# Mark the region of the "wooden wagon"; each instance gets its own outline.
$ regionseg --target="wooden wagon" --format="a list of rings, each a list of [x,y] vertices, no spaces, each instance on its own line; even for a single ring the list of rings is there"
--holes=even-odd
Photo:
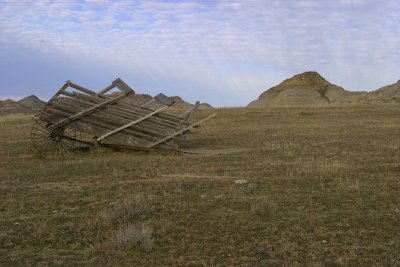
[[[98,93],[68,81],[60,89],[46,104],[43,108],[35,117],[35,123],[31,132],[31,138],[34,148],[40,151],[51,151],[57,153],[72,150],[83,144],[97,146],[109,146],[117,148],[147,149],[156,148],[179,150],[177,138],[215,115],[215,113],[197,122],[192,122],[193,117],[199,105],[199,101],[183,114],[177,115],[164,112],[175,103],[172,99],[162,94],[156,96],[145,103],[138,104],[135,100],[135,91],[128,86],[125,82],[118,78],[110,85]],[[118,91],[110,94],[113,89]]]

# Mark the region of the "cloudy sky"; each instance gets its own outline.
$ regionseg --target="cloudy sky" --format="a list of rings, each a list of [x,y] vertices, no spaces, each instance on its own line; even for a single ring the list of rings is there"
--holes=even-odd
[[[336,0],[304,1],[300,0],[262,1],[253,0],[223,1],[206,0],[200,1],[43,1],[6,1],[0,0],[0,99],[13,98],[34,94],[46,99],[52,96],[68,79],[93,90],[101,90],[117,77],[121,77],[139,93],[178,95],[190,101],[200,100],[218,106],[230,106],[245,105],[266,89],[295,74],[310,70],[316,70],[331,82],[350,90],[372,90],[395,82],[400,79],[400,1]]]

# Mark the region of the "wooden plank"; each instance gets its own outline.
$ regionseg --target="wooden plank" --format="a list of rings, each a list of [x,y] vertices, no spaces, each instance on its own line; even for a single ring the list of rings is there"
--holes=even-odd
[[[174,104],[176,102],[174,101],[169,97],[168,97],[165,95],[161,93],[156,96],[155,97],[156,100],[163,105],[170,106]]]
[[[59,122],[58,122],[50,127],[52,129],[69,123],[80,118],[89,114],[96,111],[96,110],[100,109],[109,104],[111,104],[125,97],[128,94],[124,94],[117,97],[107,100],[88,109],[82,111],[76,114],[64,119]]]
[[[142,122],[138,129],[134,125],[132,130],[135,130],[133,133],[129,130],[125,130],[127,135],[132,135],[132,134],[136,137],[140,137],[139,140],[134,139],[135,145],[143,145],[142,139],[144,138],[148,142],[150,134],[151,140],[150,138],[151,143],[160,139],[171,133],[171,131],[165,132],[161,132],[153,127],[149,130],[147,125],[142,125],[148,122]],[[60,105],[60,103],[67,101],[67,106],[63,107],[69,112],[76,112],[77,109],[79,111],[83,108],[87,108],[87,105],[91,105],[91,104],[80,100],[68,97],[57,98],[58,102],[54,104]],[[105,116],[107,117],[111,115],[111,114],[106,113],[104,109],[103,111],[100,110],[96,112],[97,118],[92,118],[98,121],[102,121],[104,124],[100,126],[106,127],[109,126],[111,130],[116,128],[112,125],[115,125],[113,120],[109,121],[105,120]],[[93,127],[94,122],[93,121],[83,126],[83,128],[81,124],[79,130],[83,131],[95,136],[98,136],[105,131],[100,131],[97,129],[97,132],[93,132],[94,125]],[[170,143],[171,139],[166,146],[170,149],[172,144],[175,149],[175,145]],[[107,142],[113,143],[115,138],[112,138],[112,140],[107,140]],[[76,102],[84,104],[82,105],[73,106],[77,104]],[[131,140],[130,136],[124,139],[126,140]],[[72,127],[74,125],[70,123],[68,127]],[[136,136],[139,134],[136,131],[139,131],[140,136]],[[89,115],[89,118],[94,116],[93,115]],[[142,135],[143,131],[146,135]],[[121,142],[126,144],[126,141]],[[118,116],[116,119],[120,119]],[[128,122],[132,121],[130,119]],[[149,142],[146,145],[150,144]],[[115,119],[115,117],[111,119]],[[65,117],[66,115],[62,116]],[[110,130],[106,131],[109,132]]]
[[[177,136],[184,133],[184,132],[189,130],[199,125],[209,119],[215,116],[217,114],[215,113],[211,115],[183,129],[172,134],[171,135],[164,138],[150,145],[149,147],[153,147],[165,142],[168,140]]]
[[[66,84],[63,85],[57,92],[48,102],[48,103],[50,102],[59,96],[68,86],[67,82]]]
[[[154,98],[149,101],[141,105],[140,107],[145,107],[152,103],[156,101],[156,99]]]
[[[133,92],[134,95],[135,91],[126,84],[122,79],[118,78],[116,80],[112,82],[113,85],[123,92],[128,93]]]
[[[112,107],[106,110],[102,110],[96,111],[100,114],[106,113],[123,118],[129,119],[130,121],[133,119],[138,119],[143,116],[149,113],[144,114],[144,112],[137,112],[134,110],[129,110],[117,107],[118,106],[114,105]],[[149,118],[149,119],[142,123],[156,131],[167,132],[174,131],[183,127],[182,125],[173,125],[164,122],[164,121],[154,117]],[[91,102],[85,101],[90,96],[86,96],[77,95],[73,93],[64,92],[63,95],[72,96],[68,99],[72,99],[85,107],[89,107],[95,104]]]
[[[96,122],[88,121],[86,117],[81,120],[72,122],[68,126],[68,128],[74,129],[74,130],[87,133],[91,131],[94,132],[99,132],[103,131],[105,134],[108,130],[103,128],[104,125],[99,126]],[[106,140],[112,143],[110,144],[126,144],[130,137],[132,136],[117,135],[119,136],[113,136],[110,140]],[[142,146],[143,146],[149,143],[149,141],[140,141],[140,139],[135,139],[135,145]],[[52,113],[64,113],[59,110],[54,110],[56,111],[52,111]],[[131,144],[133,143],[131,139]]]
[[[73,83],[69,80],[65,83],[69,86],[73,88],[88,94],[94,96],[98,95],[94,92],[86,88],[79,85]]]
[[[112,82],[112,84],[108,86],[102,90],[97,94],[102,95],[103,95],[108,92],[114,88],[115,88],[115,86]]]
[[[93,135],[97,137],[105,134],[113,130],[117,127],[120,127],[131,121],[126,120],[122,121],[113,119],[106,115],[95,113],[97,114],[91,114],[86,117],[89,120],[96,121],[99,123],[103,123],[104,127],[108,129],[105,133],[94,133]],[[165,135],[164,135],[144,129],[137,126],[138,127],[133,127],[124,131],[124,134],[129,135],[133,135],[150,141],[154,141]],[[70,112],[72,106],[64,103],[57,103],[59,104],[53,108],[62,109],[67,112]],[[75,108],[77,107],[72,107]]]
[[[95,113],[97,114],[92,114],[87,117],[89,117],[97,120],[102,121],[108,125],[113,131],[117,127],[119,128],[133,121],[126,119],[104,112],[99,111]],[[130,129],[124,129],[128,134],[138,132],[147,135],[152,138],[159,138],[169,134],[172,131],[162,131],[164,132],[157,131],[148,127],[148,125],[142,125],[142,123],[139,125],[134,126],[132,125]],[[59,99],[59,103],[56,105],[67,109],[71,107],[72,109],[79,110],[80,106],[76,106],[75,99]],[[95,136],[100,136],[99,134]]]
[[[123,98],[122,100],[114,104],[110,110],[129,113],[133,116],[136,115],[146,115],[154,111],[150,109],[142,108],[138,106],[122,103],[124,100]],[[190,123],[180,118],[180,121],[172,120],[168,117],[164,117],[165,114],[159,113],[150,119],[150,121],[156,120],[161,122],[165,125],[171,125],[169,126],[176,129],[178,128],[180,129],[186,125],[190,125]],[[65,92],[67,96],[75,97],[90,103],[100,103],[105,99],[91,96],[75,92],[72,93],[72,94]]]
[[[99,121],[92,118],[87,117],[83,117],[81,120],[73,122],[67,126],[69,127],[77,124],[76,130],[87,133],[94,136],[98,136],[98,134],[106,133],[113,129],[108,125],[104,124]],[[114,142],[116,141],[124,144],[128,142],[131,143],[141,144],[143,146],[150,144],[158,139],[153,139],[149,140],[148,138],[144,139],[140,134],[136,133],[128,135],[126,134],[118,133],[118,135],[113,136],[112,139],[107,141]],[[51,112],[51,114],[56,114],[65,116],[69,114],[68,110],[64,109],[59,106],[55,106],[49,109],[45,112]]]
[[[195,105],[190,109],[180,116],[184,119],[188,121],[191,121],[193,118],[200,104],[200,102],[198,101],[196,101]]]
[[[131,102],[129,102],[129,98],[125,98],[127,99],[124,99],[118,103],[118,106],[123,106],[129,109],[134,108],[139,109],[143,111],[149,111],[151,112],[155,110],[149,108],[136,105]],[[169,120],[169,121],[173,121],[180,124],[184,123],[185,124],[189,125],[191,124],[181,118],[170,114],[162,113],[160,113],[155,116],[158,117]]]
[[[120,131],[130,127],[154,115],[158,113],[167,108],[169,107],[167,106],[165,106],[141,118],[129,123],[114,130],[106,134],[101,136],[102,137],[97,138],[97,142],[99,142],[104,139]]]

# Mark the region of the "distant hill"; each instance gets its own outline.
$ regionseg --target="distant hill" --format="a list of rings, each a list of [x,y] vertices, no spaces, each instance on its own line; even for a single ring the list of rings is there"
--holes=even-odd
[[[391,85],[385,86],[380,88],[376,90],[363,95],[361,97],[357,98],[355,102],[358,103],[400,103],[400,79],[398,82]]]
[[[35,113],[41,109],[45,104],[47,102],[45,102],[41,100],[36,96],[35,95],[31,95],[29,96],[24,98],[18,101],[19,104],[27,108],[32,112],[30,113]]]
[[[347,103],[351,103],[363,95],[368,94],[365,92],[351,92],[339,86],[330,83],[317,72],[308,71],[285,80],[278,85],[271,88],[261,94],[259,98],[248,105],[250,107],[281,106],[321,105],[325,105],[334,103],[338,104]]]
[[[0,101],[0,115],[19,114],[33,114],[40,110],[43,106],[46,103],[37,97],[33,95],[26,97],[18,101],[16,101],[9,99],[2,101]]]
[[[30,112],[30,110],[26,107],[13,100],[9,99],[2,101],[0,101],[0,113],[1,115],[18,114],[29,114]]]

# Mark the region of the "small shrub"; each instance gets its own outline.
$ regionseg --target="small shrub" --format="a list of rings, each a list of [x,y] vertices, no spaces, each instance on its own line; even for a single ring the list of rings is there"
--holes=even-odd
[[[119,223],[128,221],[140,218],[145,216],[150,213],[151,213],[152,209],[146,198],[142,195],[136,195],[132,197],[125,200],[121,203],[115,206],[113,210],[101,213],[102,221],[108,224],[111,223]]]
[[[252,206],[252,212],[257,215],[262,216],[268,216],[275,212],[277,209],[277,204],[268,200],[263,198],[256,201]]]
[[[121,228],[117,231],[116,238],[116,244],[119,248],[123,249],[127,249],[131,248],[136,247],[140,248],[149,253],[153,248],[152,227],[142,224],[141,227],[136,227],[133,225],[128,225],[125,227]]]

